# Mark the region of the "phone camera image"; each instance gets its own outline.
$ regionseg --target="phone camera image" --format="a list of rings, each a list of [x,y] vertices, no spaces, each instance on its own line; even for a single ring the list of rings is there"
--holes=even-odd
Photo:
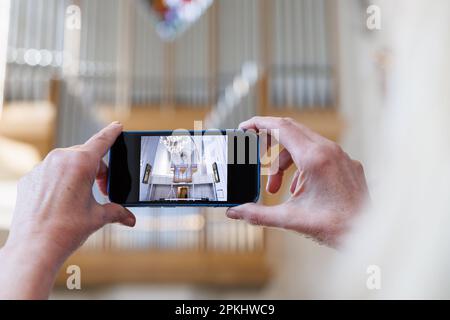
[[[139,202],[176,202],[180,201],[199,202],[224,202],[228,200],[227,193],[228,187],[227,182],[228,172],[227,163],[228,147],[227,135],[171,135],[167,136],[141,136]]]

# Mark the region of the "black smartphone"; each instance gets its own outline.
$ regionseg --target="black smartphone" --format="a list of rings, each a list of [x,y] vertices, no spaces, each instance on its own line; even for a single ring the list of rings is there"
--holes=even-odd
[[[176,130],[168,131],[122,132],[110,150],[109,157],[109,167],[108,194],[111,201],[129,207],[162,206],[215,206],[229,207],[251,202],[256,202],[259,196],[260,178],[259,137],[252,131],[230,130],[214,130],[198,131]]]

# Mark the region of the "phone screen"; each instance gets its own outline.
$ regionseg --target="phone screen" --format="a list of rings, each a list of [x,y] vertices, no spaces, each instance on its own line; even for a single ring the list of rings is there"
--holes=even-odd
[[[170,136],[142,136],[140,150],[140,176],[139,201],[143,202],[150,201],[166,201],[170,202],[187,201],[227,202],[228,154],[227,135],[194,135],[182,136],[172,135]]]
[[[259,167],[258,140],[256,134],[239,132],[235,130],[227,131],[201,132],[190,131],[180,132],[124,132],[117,140],[110,152],[110,163],[108,187],[111,201],[130,206],[182,206],[189,205],[232,206],[257,200],[259,193]]]

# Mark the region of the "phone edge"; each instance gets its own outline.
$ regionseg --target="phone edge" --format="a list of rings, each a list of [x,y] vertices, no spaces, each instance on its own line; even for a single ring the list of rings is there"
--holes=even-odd
[[[121,206],[133,208],[144,207],[158,207],[162,208],[181,207],[233,207],[238,206],[243,204],[231,204],[227,203],[223,204],[188,204],[172,205],[150,204],[131,204],[117,203]],[[261,173],[260,152],[259,135],[255,133],[257,138],[257,190],[255,198],[252,202],[255,203],[259,200],[261,191]],[[109,195],[110,193],[110,171],[112,147],[108,151],[108,166],[107,197],[110,202],[112,202]],[[156,133],[166,133],[176,131],[174,130],[156,130],[154,131],[124,131],[120,134],[130,133],[135,134],[147,133],[149,132]],[[239,129],[214,129],[226,133],[227,130],[237,131]],[[206,130],[199,131],[191,130],[186,130],[191,133],[200,132],[204,133]]]

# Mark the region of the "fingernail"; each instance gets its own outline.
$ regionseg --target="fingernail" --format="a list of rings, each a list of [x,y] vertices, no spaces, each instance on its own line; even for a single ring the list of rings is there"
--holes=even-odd
[[[228,209],[226,213],[227,217],[233,219],[234,219],[238,218],[238,214],[236,210],[232,209]]]
[[[113,126],[122,125],[119,121],[115,121],[110,124],[111,125],[115,125]]]
[[[136,222],[135,218],[131,217],[127,217],[125,221],[126,225],[131,226],[129,227],[134,227],[136,223]]]

